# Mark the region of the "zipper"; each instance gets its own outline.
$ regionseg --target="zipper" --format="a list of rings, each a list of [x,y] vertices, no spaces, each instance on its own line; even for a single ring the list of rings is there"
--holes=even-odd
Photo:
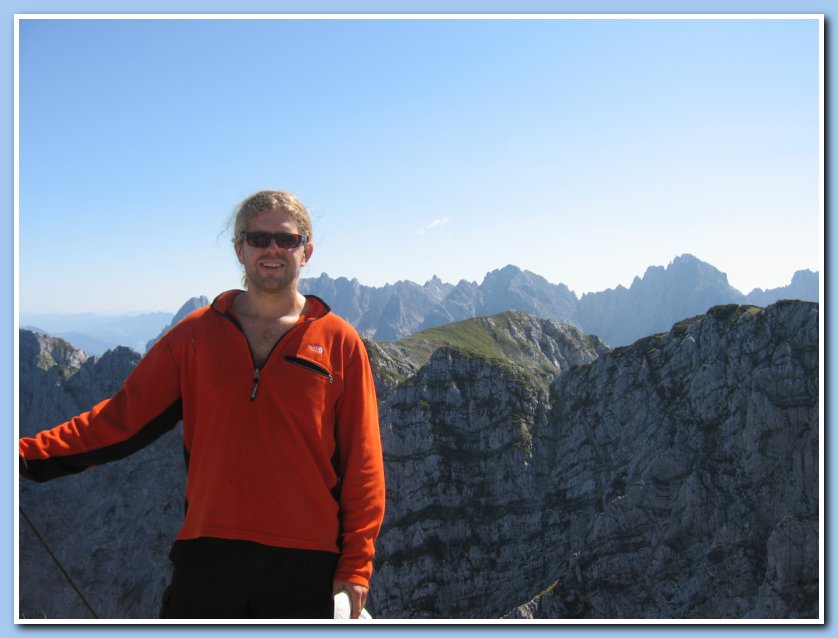
[[[228,311],[220,312],[218,313],[229,320],[240,333],[251,356],[251,361],[254,367],[253,387],[250,394],[250,400],[255,401],[259,386],[261,367],[256,367],[253,355],[243,329],[237,318]],[[304,322],[298,323],[293,326],[284,334],[280,338],[274,345],[261,366],[264,367],[277,347],[287,335],[299,327],[314,320],[315,319],[306,319]],[[333,378],[329,372],[313,363],[305,361],[311,365],[298,364],[326,377],[332,384]],[[285,357],[289,360],[294,359],[294,357]]]
[[[260,372],[260,368],[256,367],[254,372],[253,385],[252,392],[251,390],[250,400],[253,401],[255,400],[259,385]]]
[[[228,312],[221,313],[221,315],[230,321],[240,334],[251,357],[251,362],[254,367],[253,386],[250,395],[250,401],[255,401],[259,386],[261,367],[256,366],[252,351],[251,350],[243,329],[239,321],[233,315]],[[268,355],[264,363],[266,363],[278,343],[286,335],[283,335]]]
[[[328,380],[329,384],[334,382],[333,375],[327,370],[321,366],[311,361],[295,356],[285,356],[286,361],[310,371]]]

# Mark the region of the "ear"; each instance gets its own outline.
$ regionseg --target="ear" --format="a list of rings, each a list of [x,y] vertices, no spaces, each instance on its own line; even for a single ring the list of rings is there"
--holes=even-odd
[[[240,264],[244,265],[244,254],[243,256],[244,251],[243,246],[244,243],[241,239],[234,244],[235,251]]]
[[[310,242],[305,246],[305,258],[304,263],[307,263],[310,259],[313,253],[314,249],[314,244]]]

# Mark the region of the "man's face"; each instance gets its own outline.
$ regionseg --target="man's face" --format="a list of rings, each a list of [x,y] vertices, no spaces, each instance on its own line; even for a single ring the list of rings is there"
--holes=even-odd
[[[287,290],[298,279],[301,268],[307,261],[311,253],[312,244],[303,244],[293,249],[286,249],[278,247],[275,241],[271,241],[267,247],[261,248],[251,246],[243,239],[236,244],[237,257],[244,267],[248,282],[248,289],[275,293]],[[260,214],[250,219],[247,228],[247,232],[262,231],[276,233],[281,232],[299,234],[298,224],[293,217],[284,211],[279,210]]]

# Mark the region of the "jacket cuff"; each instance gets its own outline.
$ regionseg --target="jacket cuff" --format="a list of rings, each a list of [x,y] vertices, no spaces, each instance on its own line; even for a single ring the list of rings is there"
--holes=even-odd
[[[369,581],[366,577],[361,576],[354,572],[344,572],[338,569],[333,578],[334,580],[348,583],[358,585],[369,588]]]

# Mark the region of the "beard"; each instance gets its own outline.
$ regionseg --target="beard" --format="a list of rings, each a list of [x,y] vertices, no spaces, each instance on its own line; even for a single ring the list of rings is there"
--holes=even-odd
[[[296,283],[300,274],[300,270],[292,260],[283,260],[281,267],[273,269],[260,266],[258,262],[249,267],[245,268],[246,282],[247,289],[271,294],[283,293],[296,288]]]

